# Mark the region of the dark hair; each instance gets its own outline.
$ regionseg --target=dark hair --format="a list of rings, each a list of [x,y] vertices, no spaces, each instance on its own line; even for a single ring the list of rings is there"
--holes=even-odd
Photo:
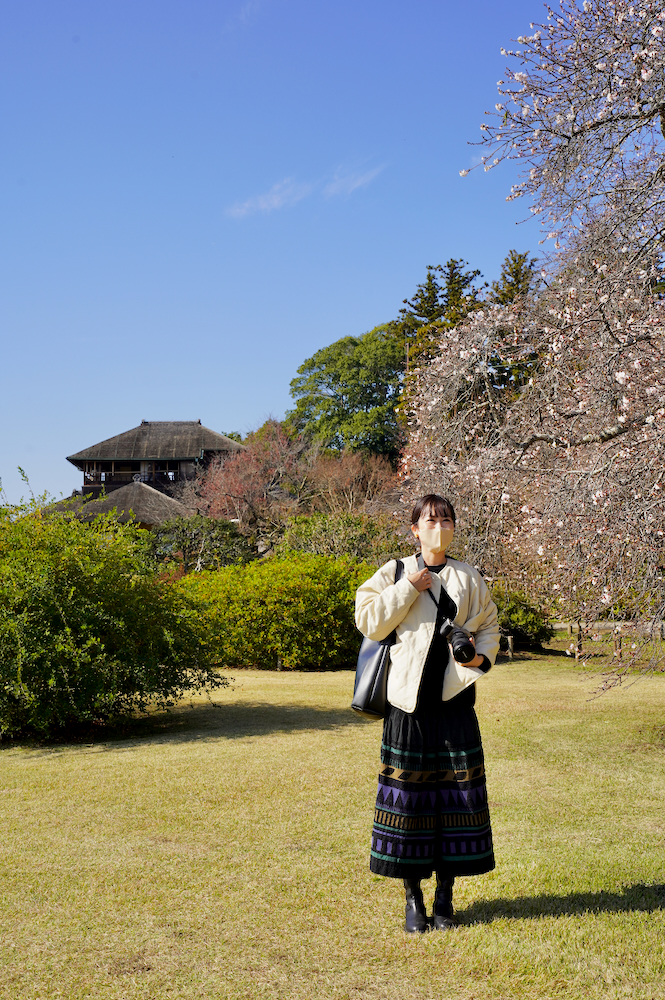
[[[412,524],[416,525],[424,512],[432,513],[437,517],[450,517],[456,524],[456,517],[454,509],[451,503],[448,499],[436,494],[427,494],[420,499],[415,505],[412,512],[411,519]]]

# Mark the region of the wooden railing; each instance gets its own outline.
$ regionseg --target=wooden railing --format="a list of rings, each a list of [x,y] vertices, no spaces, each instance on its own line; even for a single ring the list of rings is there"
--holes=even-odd
[[[161,485],[180,481],[182,477],[178,471],[160,471],[147,473],[137,472],[97,472],[84,474],[84,484],[102,485],[107,484],[116,486],[136,482],[141,482],[151,485],[157,484]]]

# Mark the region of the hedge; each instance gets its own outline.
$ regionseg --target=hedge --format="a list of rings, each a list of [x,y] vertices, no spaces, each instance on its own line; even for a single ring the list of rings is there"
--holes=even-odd
[[[376,570],[375,566],[349,558],[335,558],[296,552],[241,566],[189,575],[178,583],[183,592],[201,602],[218,663],[229,666],[252,666],[265,669],[278,668],[307,670],[348,668],[354,666],[361,639],[354,622],[354,601],[356,588]]]

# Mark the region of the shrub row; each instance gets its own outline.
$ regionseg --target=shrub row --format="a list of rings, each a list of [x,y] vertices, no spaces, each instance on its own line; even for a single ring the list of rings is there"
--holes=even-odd
[[[375,567],[348,557],[334,558],[299,552],[292,553],[239,567],[229,567],[216,571],[189,575],[178,584],[185,593],[201,602],[218,663],[229,666],[252,666],[262,669],[338,669],[354,665],[359,646],[359,636],[354,623],[354,598],[357,587],[374,572]]]
[[[499,621],[503,635],[513,635],[515,647],[532,648],[539,648],[553,637],[554,631],[544,610],[531,602],[527,594],[520,590],[510,591],[502,584],[493,586],[492,596],[497,606]]]
[[[211,643],[219,663],[228,666],[251,666],[261,669],[340,669],[354,666],[360,642],[354,621],[354,599],[357,586],[374,572],[375,566],[346,557],[334,558],[291,551],[267,560],[188,576],[180,582],[180,587],[190,596],[200,601]],[[529,603],[526,595],[498,589],[496,595],[502,632],[513,635],[517,646],[539,646],[554,634],[543,612]]]
[[[243,562],[254,554],[229,528],[219,528],[207,549],[197,547],[201,539],[162,534],[157,552],[155,538],[131,525],[121,525],[108,514],[84,525],[71,513],[41,511],[35,506],[0,510],[0,736],[28,732],[48,734],[85,722],[103,720],[150,705],[168,706],[190,689],[211,690],[226,683],[216,666],[253,666],[264,669],[336,669],[353,667],[361,640],[354,624],[354,594],[360,583],[372,574],[377,565],[354,558],[285,550],[269,559]],[[543,614],[522,595],[495,588],[501,626],[523,644],[539,645],[553,634]],[[176,582],[164,576],[163,562],[192,542],[192,563],[201,551],[214,563],[233,559],[234,564],[188,575]]]

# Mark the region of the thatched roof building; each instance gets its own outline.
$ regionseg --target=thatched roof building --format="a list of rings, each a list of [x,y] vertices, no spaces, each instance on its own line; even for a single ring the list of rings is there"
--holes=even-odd
[[[108,513],[115,509],[118,521],[125,523],[133,521],[143,528],[150,529],[174,518],[191,516],[191,512],[182,504],[163,493],[141,482],[132,482],[113,491],[111,495],[85,502],[81,500],[69,500],[53,506],[53,510],[70,510],[81,520],[90,521],[100,514]]]
[[[158,490],[167,491],[173,483],[194,478],[199,465],[206,464],[214,457],[241,451],[244,446],[230,438],[202,426],[200,421],[144,421],[139,426],[68,456],[67,460],[84,473],[83,492],[98,496],[102,491],[109,493],[133,481],[146,483]]]

